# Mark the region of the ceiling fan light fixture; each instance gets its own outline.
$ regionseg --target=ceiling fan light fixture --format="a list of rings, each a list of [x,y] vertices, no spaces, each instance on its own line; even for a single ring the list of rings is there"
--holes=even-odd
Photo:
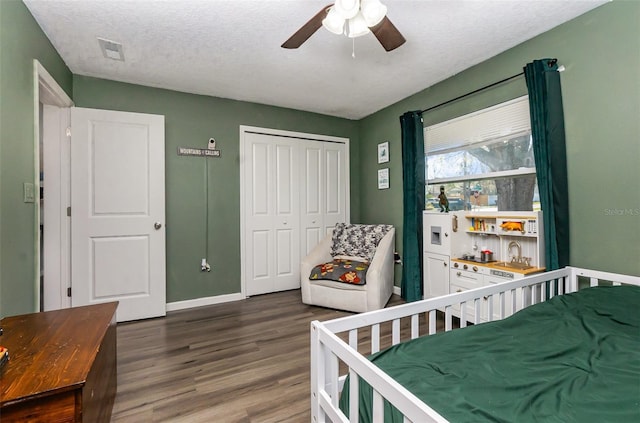
[[[356,16],[360,9],[360,0],[336,0],[333,7],[336,11],[343,19],[347,20],[352,18]]]
[[[340,35],[344,33],[345,19],[336,11],[335,7],[330,7],[326,17],[322,21],[322,25],[329,31],[335,34]]]
[[[348,24],[348,34],[347,34],[349,38],[354,38],[362,36],[368,34],[370,31],[368,26],[362,14],[363,13],[357,13],[353,18],[349,19]]]
[[[386,15],[387,11],[387,7],[378,0],[361,0],[361,12],[368,27],[372,27],[376,25],[381,22]]]

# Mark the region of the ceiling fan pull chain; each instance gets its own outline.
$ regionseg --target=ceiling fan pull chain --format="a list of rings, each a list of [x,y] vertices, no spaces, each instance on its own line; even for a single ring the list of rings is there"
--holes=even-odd
[[[355,38],[352,38],[352,58],[356,59],[355,58]]]

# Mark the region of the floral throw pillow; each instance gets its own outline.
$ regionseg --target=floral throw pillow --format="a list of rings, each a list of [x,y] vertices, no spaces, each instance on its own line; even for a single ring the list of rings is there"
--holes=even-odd
[[[371,261],[375,253],[377,246],[382,239],[392,227],[392,225],[375,225],[355,224],[337,223],[333,231],[331,250],[332,257],[341,256],[347,256],[360,258],[367,262]]]
[[[328,280],[356,285],[364,285],[366,282],[366,273],[369,265],[366,263],[344,259],[335,259],[331,262],[318,265],[312,269],[309,279],[312,280]]]

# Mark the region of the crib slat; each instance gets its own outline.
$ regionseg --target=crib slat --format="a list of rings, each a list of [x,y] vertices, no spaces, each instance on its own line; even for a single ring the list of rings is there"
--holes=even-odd
[[[531,287],[531,305],[539,303],[538,302],[538,286],[539,285],[535,284]],[[525,293],[523,288],[522,296],[522,300],[523,300],[522,305],[524,308],[527,304],[525,302]]]
[[[316,326],[312,323],[310,338],[311,336],[311,353],[310,357],[311,363],[311,372],[310,376],[311,382],[311,410],[312,420],[318,423],[325,423],[325,414],[320,405],[320,391],[324,388],[325,374],[324,360],[325,346],[318,340],[318,331]]]
[[[445,331],[449,331],[452,330],[452,310],[450,306],[445,307]]]
[[[349,369],[350,378],[349,389],[349,420],[351,423],[355,423],[359,422],[359,378],[357,373],[351,369]]]
[[[436,332],[436,310],[431,310],[428,312],[429,326],[429,335],[435,334]]]
[[[492,321],[494,316],[494,311],[493,313],[494,306],[493,299],[493,295],[490,295],[485,297],[485,298],[487,302],[487,313],[488,313],[487,317],[487,321]]]
[[[330,354],[329,367],[329,378],[330,382],[329,393],[331,397],[332,406],[336,407],[338,406],[339,394],[339,383],[338,376],[339,378],[338,361],[338,357],[331,352]]]
[[[371,326],[371,352],[372,354],[378,352],[380,349],[380,326],[379,324],[375,324]]]
[[[466,311],[467,306],[467,302],[462,302],[460,305],[460,317],[461,315],[460,322],[460,327],[463,328],[467,326]]]
[[[355,350],[357,351],[358,347],[358,331],[357,329],[353,329],[349,331],[349,346]]]
[[[372,421],[375,423],[380,422],[384,422],[384,401],[382,395],[374,389],[373,392],[372,415]]]
[[[481,307],[480,306],[480,299],[474,299],[474,324],[479,324],[480,322]]]
[[[593,277],[591,278],[590,279],[590,286],[593,287],[598,286],[598,284],[599,282],[597,278]]]
[[[415,339],[419,337],[419,316],[418,314],[414,314],[412,315],[411,316],[411,339]]]
[[[397,345],[400,341],[400,319],[394,319],[392,322],[392,345]]]

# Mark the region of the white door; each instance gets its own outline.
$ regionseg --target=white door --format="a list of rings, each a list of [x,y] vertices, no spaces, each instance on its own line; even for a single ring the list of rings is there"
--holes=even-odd
[[[72,108],[71,173],[71,217],[72,305],[77,306],[118,300],[117,321],[124,321],[166,315],[164,149],[164,116],[78,108]]]
[[[298,177],[299,167],[296,142],[291,139],[258,134],[246,134],[246,148],[250,153],[249,163],[245,165],[246,180],[250,182],[250,189],[245,190],[247,211],[245,228],[248,239],[245,266],[247,296],[298,288],[299,284],[300,253],[299,249],[300,235]]]
[[[301,145],[301,161],[302,166],[300,181],[301,203],[301,248],[304,255],[308,254],[335,225],[340,222],[346,222],[347,188],[345,184],[347,168],[346,161],[346,147],[345,143],[312,141],[305,140]]]

